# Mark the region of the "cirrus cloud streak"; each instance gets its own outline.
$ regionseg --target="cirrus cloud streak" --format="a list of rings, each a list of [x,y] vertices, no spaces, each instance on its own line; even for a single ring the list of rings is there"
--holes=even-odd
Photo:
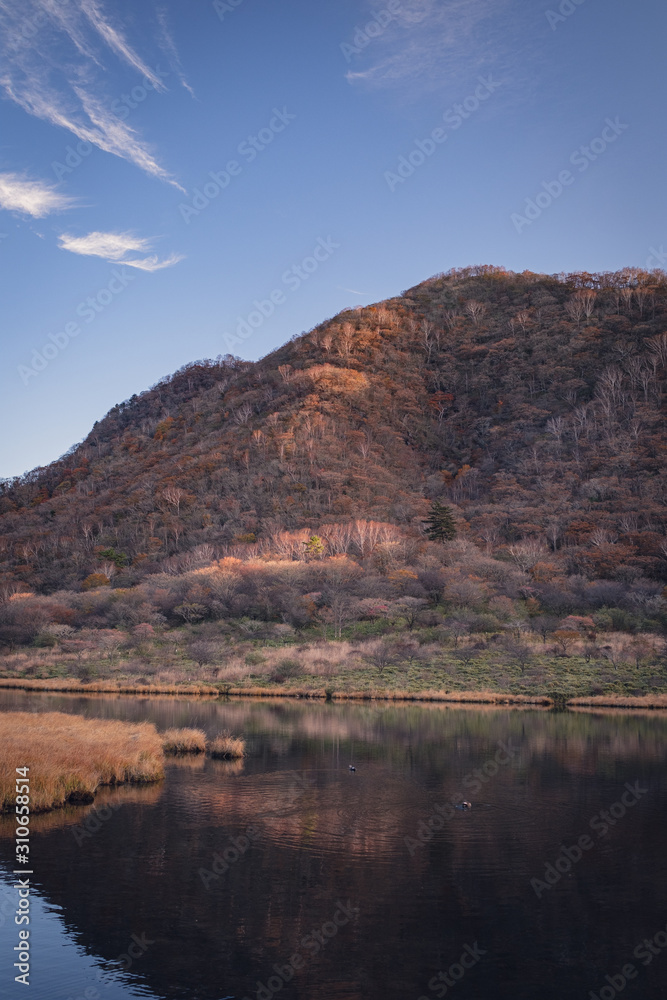
[[[130,44],[120,27],[112,23],[99,0],[69,0],[65,3],[54,0],[0,0],[0,91],[27,113],[52,125],[66,129],[79,139],[132,163],[149,175],[158,178],[183,190],[156,158],[150,147],[136,130],[130,127],[110,110],[113,103],[104,92],[110,66],[108,57],[112,56],[143,78],[144,85],[159,91],[166,91],[164,83]]]
[[[127,255],[146,252],[151,249],[152,241],[128,232],[105,232],[95,231],[79,237],[64,233],[59,236],[59,244],[60,248],[79,255],[100,257],[109,262],[118,263],[145,271],[152,272],[172,266],[184,259],[183,255],[173,254],[163,260],[159,259],[157,255],[153,254],[143,258],[132,257]]]

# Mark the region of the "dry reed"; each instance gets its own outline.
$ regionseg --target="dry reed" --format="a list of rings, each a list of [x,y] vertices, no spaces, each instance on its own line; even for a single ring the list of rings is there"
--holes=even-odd
[[[76,715],[54,712],[43,713],[11,712],[2,714],[2,730],[0,734],[0,813],[15,809],[16,767],[29,767],[30,811],[37,812],[62,806],[68,801],[90,801],[99,786],[132,782],[146,782],[158,780],[164,776],[161,740],[154,726],[148,723],[136,724],[113,720],[86,719]]]
[[[301,685],[227,685],[223,688],[207,685],[185,684],[158,684],[147,686],[124,682],[95,682],[84,684],[74,679],[44,679],[0,678],[0,688],[71,693],[129,695],[154,696],[220,696],[324,699],[328,695],[324,687]],[[335,700],[376,700],[424,702],[530,705],[552,705],[552,699],[546,695],[516,695],[495,691],[471,691],[447,692],[440,690],[422,690],[413,692],[405,690],[374,687],[367,690],[333,690],[329,695]],[[576,697],[566,701],[569,706],[667,709],[667,695],[657,692],[639,696],[614,694]]]
[[[201,730],[190,728],[184,728],[180,729],[172,728],[161,734],[163,753],[172,755],[183,754],[201,754],[206,752],[206,734]]]
[[[597,707],[655,709],[667,709],[667,694],[656,693],[639,696],[616,694],[601,695],[573,698],[568,701],[568,707]]]
[[[243,738],[234,736],[224,731],[209,743],[209,750],[212,757],[218,759],[238,759],[245,756],[245,742]]]
[[[192,694],[217,697],[220,693],[219,689],[209,685],[195,684],[167,684],[143,685],[125,681],[113,682],[92,682],[83,684],[75,679],[42,679],[0,678],[0,688],[58,692],[70,692],[92,694],[104,693],[115,694],[138,694],[144,697],[157,694],[176,695]]]
[[[545,695],[513,695],[505,692],[481,691],[468,691],[446,692],[438,690],[423,690],[414,692],[398,689],[370,688],[366,690],[331,691],[331,699],[335,701],[354,701],[358,700],[428,702],[439,702],[457,704],[473,704],[552,705],[552,699]],[[238,687],[229,689],[226,694],[230,696],[310,699],[322,699],[327,697],[327,690],[298,687],[269,686]]]

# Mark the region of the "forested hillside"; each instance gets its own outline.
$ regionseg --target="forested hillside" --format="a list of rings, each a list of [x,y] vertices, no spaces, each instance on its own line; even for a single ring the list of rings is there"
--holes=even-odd
[[[254,364],[233,358],[196,362],[115,408],[63,459],[0,487],[0,565],[5,641],[32,638],[11,596],[21,592],[50,595],[51,620],[77,623],[83,594],[106,593],[105,601],[141,592],[139,622],[180,620],[174,608],[197,605],[193,620],[237,614],[297,623],[328,598],[310,571],[346,561],[354,602],[401,596],[488,609],[490,600],[521,601],[558,613],[616,606],[655,622],[664,621],[662,591],[667,573],[665,462],[665,379],[667,375],[667,275],[661,271],[547,276],[479,266],[441,274],[377,306],[345,311]],[[231,584],[218,590],[192,580],[193,573],[229,557],[257,567],[291,560],[304,569],[304,580],[291,580],[289,601],[272,593],[271,579],[240,598]],[[443,545],[428,539],[423,523],[435,500],[447,505],[453,514],[458,538]],[[177,595],[165,596],[168,578],[181,581]],[[114,622],[105,612],[97,625]]]

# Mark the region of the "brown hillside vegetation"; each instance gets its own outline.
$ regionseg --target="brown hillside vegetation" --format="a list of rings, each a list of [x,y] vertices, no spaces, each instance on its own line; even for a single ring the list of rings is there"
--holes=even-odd
[[[197,362],[111,410],[84,441],[56,463],[0,485],[0,642],[6,649],[34,641],[75,653],[94,641],[112,660],[121,640],[137,647],[171,626],[242,621],[249,635],[270,622],[274,635],[318,625],[339,639],[349,622],[399,617],[407,630],[452,619],[473,633],[538,618],[566,657],[574,643],[594,649],[596,631],[661,632],[667,621],[663,593],[667,571],[664,409],[667,368],[667,274],[629,269],[612,274],[539,275],[479,267],[448,272],[376,306],[343,312],[254,364],[231,358]],[[458,537],[444,543],[427,539],[423,522],[435,500],[450,507]],[[207,663],[206,636],[192,635],[192,660]]]

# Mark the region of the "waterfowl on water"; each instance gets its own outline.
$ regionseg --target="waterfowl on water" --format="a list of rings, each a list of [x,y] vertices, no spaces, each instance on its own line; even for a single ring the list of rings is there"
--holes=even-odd
[[[472,808],[472,804],[468,801],[464,800],[459,804],[458,808],[464,810]]]
[[[349,770],[352,771],[356,771],[356,767],[352,765],[349,765]]]

